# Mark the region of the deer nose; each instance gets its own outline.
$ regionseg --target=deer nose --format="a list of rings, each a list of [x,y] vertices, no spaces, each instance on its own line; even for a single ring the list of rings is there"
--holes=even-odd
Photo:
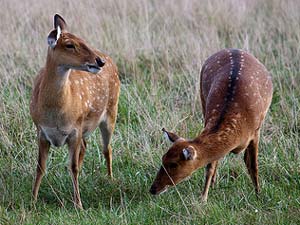
[[[96,57],[96,61],[98,66],[101,67],[103,67],[105,64],[105,60],[100,58],[101,57]]]

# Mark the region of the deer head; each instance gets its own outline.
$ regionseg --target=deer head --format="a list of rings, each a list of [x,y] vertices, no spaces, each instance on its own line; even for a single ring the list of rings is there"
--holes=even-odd
[[[173,186],[179,183],[191,175],[194,170],[196,169],[195,164],[197,156],[196,147],[189,141],[173,133],[167,131],[163,128],[164,135],[170,140],[173,144],[169,150],[163,155],[162,160],[162,165],[150,189],[150,193],[155,195],[166,191],[169,186]]]
[[[51,61],[55,61],[59,68],[63,70],[67,70],[72,69],[85,71],[90,72],[95,74],[99,72],[104,65],[105,61],[95,54],[93,50],[86,45],[83,40],[70,33],[65,30],[67,26],[65,21],[60,15],[56,14],[54,17],[54,30],[51,31],[48,36],[48,46],[49,44],[48,54],[51,58]]]

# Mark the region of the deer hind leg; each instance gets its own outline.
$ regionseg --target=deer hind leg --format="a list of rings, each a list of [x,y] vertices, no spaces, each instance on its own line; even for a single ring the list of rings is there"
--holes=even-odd
[[[74,193],[74,203],[76,208],[82,209],[82,204],[80,196],[79,185],[78,181],[79,169],[79,162],[81,147],[82,139],[73,137],[72,139],[68,141],[69,150],[70,164],[71,176],[73,185]]]
[[[37,199],[38,193],[41,182],[43,177],[45,173],[46,167],[46,159],[47,161],[50,145],[50,144],[41,134],[38,141],[39,141],[39,149],[38,162],[36,172],[36,176],[34,185],[33,190],[33,195],[35,202]]]
[[[80,148],[79,159],[79,164],[78,162],[79,166],[79,169],[83,168],[82,167],[84,157],[86,150],[87,144],[85,139],[83,137],[82,139]]]
[[[115,111],[112,115],[108,114],[107,113],[107,118],[106,120],[101,122],[100,124],[100,128],[103,142],[103,153],[106,160],[106,161],[108,176],[112,178],[113,177],[112,172],[112,149],[110,144],[111,142],[112,133],[113,133],[116,120],[116,113]]]
[[[206,167],[206,176],[205,185],[204,189],[202,193],[202,202],[207,202],[209,188],[211,184],[213,177],[217,176],[216,175],[216,170],[218,162],[219,161],[213,161],[213,162],[208,164]]]
[[[259,131],[254,140],[252,140],[245,151],[244,157],[244,161],[246,165],[248,172],[255,187],[255,188],[257,195],[260,191],[260,188],[258,178],[258,153],[259,135]]]

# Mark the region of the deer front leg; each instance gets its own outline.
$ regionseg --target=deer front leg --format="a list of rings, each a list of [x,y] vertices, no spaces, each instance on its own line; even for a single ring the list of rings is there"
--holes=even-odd
[[[217,168],[218,161],[212,161],[214,162],[210,163],[206,166],[206,176],[205,185],[204,189],[202,193],[202,202],[205,203],[207,202],[209,187],[210,187],[213,176],[215,176],[216,166]]]
[[[69,151],[70,165],[71,176],[73,185],[74,193],[74,203],[76,208],[82,209],[82,204],[80,196],[79,185],[78,181],[79,169],[79,158],[81,147],[82,140],[80,134],[80,138],[78,133],[71,138],[70,139],[68,142]]]
[[[49,147],[50,149],[50,144],[43,135],[42,133],[41,135],[40,133],[38,143],[39,141],[39,150],[37,167],[36,172],[36,176],[34,185],[33,190],[33,195],[35,202],[37,199],[38,193],[41,182],[43,177],[45,173],[46,167],[46,161],[48,157]]]
[[[79,169],[83,168],[82,167],[84,157],[87,145],[86,142],[87,141],[83,138],[82,138],[80,151],[79,158]]]
[[[216,183],[217,173],[218,161],[216,161],[214,172],[213,177],[212,175],[211,186],[213,189]]]

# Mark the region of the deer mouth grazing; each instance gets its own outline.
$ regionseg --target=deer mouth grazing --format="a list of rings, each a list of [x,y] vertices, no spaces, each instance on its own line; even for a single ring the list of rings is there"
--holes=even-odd
[[[150,189],[150,193],[153,195],[159,195],[167,191],[169,186],[170,185],[166,185],[165,187],[159,190],[154,186],[153,185]]]

